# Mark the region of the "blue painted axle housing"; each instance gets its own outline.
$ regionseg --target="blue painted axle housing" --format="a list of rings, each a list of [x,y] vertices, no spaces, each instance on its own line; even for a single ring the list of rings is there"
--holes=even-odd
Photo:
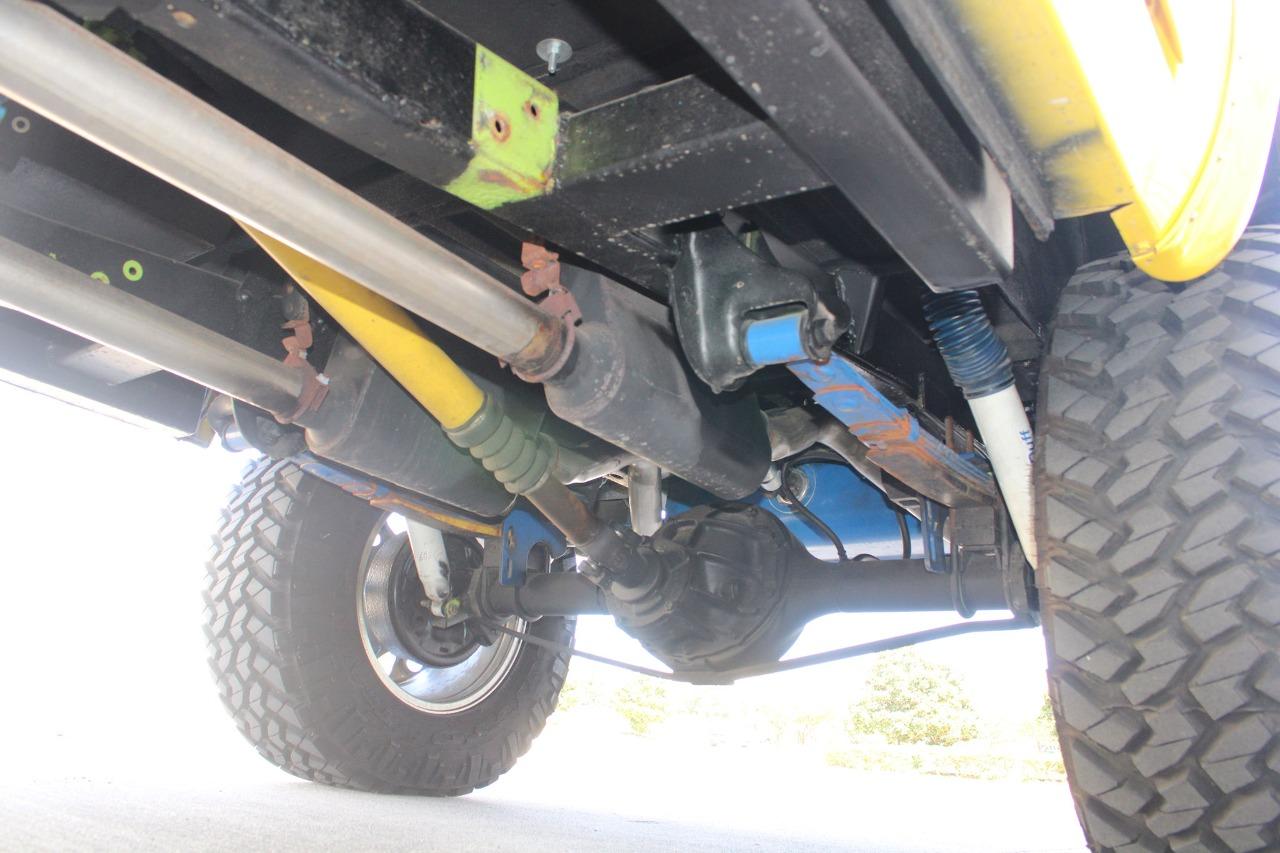
[[[791,470],[801,472],[805,481],[804,488],[794,490],[800,503],[829,526],[840,538],[849,556],[865,554],[880,558],[900,558],[902,554],[901,536],[897,512],[882,493],[853,470],[835,462],[813,461],[791,466]],[[836,559],[836,551],[830,540],[780,497],[763,492],[758,492],[743,502],[758,506],[777,516],[809,552],[822,559]],[[714,497],[691,494],[683,489],[679,494],[668,496],[665,517],[671,518],[696,506],[714,502]],[[907,521],[914,556],[922,556],[923,548],[919,522],[908,516]]]

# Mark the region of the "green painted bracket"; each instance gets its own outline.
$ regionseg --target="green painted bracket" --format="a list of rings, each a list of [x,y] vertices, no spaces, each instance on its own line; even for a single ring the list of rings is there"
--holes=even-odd
[[[508,203],[546,194],[552,189],[558,130],[558,101],[556,93],[477,43],[476,48],[471,146],[473,154],[464,172],[444,187],[448,192],[484,209],[492,209]]]

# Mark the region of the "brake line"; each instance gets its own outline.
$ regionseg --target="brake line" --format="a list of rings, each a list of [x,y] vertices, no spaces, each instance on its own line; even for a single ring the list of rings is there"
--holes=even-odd
[[[668,672],[626,662],[577,649],[569,644],[559,643],[539,637],[528,632],[517,631],[492,620],[483,620],[489,629],[518,638],[533,645],[667,681],[706,685],[728,685],[740,679],[766,675],[893,650],[921,643],[968,634],[1025,629],[1035,627],[1035,623],[1026,619],[1015,617],[1007,619],[961,622],[785,660],[742,667],[723,671],[703,670]]]

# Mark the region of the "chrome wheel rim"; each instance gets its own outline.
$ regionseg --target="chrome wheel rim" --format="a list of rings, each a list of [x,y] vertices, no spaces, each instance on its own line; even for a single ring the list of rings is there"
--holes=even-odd
[[[494,693],[512,671],[523,642],[504,633],[490,645],[479,645],[455,663],[440,666],[423,659],[402,636],[392,607],[397,606],[393,594],[397,572],[414,570],[402,521],[390,514],[374,531],[366,548],[358,586],[358,620],[363,647],[370,664],[380,680],[398,700],[422,712],[440,715],[457,713],[473,708]],[[505,625],[512,630],[524,631],[525,621],[513,616]]]

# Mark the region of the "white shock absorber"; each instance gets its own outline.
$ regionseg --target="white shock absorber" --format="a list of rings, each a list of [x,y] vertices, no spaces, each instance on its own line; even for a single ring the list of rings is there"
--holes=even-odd
[[[408,538],[416,570],[433,613],[442,616],[445,602],[449,599],[451,590],[448,568],[448,557],[442,532],[415,519],[407,518],[406,523]]]
[[[1037,565],[1033,521],[1032,465],[1033,435],[1026,413],[1016,389],[1011,386],[986,396],[969,398],[968,402],[985,445],[994,474],[1009,511],[1012,523],[1028,560],[1033,567]]]
[[[954,381],[965,393],[1014,528],[1028,561],[1034,567],[1037,561],[1033,516],[1032,468],[1033,433],[1016,388],[1007,349],[996,335],[976,291],[959,291],[935,297],[925,305],[926,317]]]

